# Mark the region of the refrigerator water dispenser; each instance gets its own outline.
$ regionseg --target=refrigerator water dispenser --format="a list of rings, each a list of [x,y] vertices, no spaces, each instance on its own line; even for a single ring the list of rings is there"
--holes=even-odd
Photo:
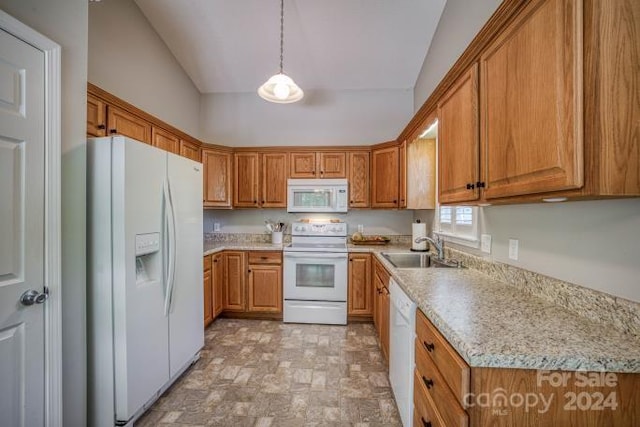
[[[151,281],[158,281],[160,274],[160,233],[148,233],[144,234],[136,234],[135,239],[136,271],[136,283],[139,284]]]

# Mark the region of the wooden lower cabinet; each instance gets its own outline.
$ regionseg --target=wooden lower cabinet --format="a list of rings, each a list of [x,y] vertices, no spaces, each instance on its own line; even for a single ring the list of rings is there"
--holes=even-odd
[[[522,427],[535,426],[637,426],[640,419],[640,374],[624,373],[553,371],[526,369],[492,368],[470,368],[466,363],[422,312],[418,311],[416,315],[416,339],[415,344],[416,366],[414,380],[414,426],[487,426]]]
[[[360,316],[371,317],[373,314],[373,284],[371,278],[372,269],[371,268],[371,255],[368,253],[359,254],[354,253],[349,254],[348,289],[348,316]]]
[[[205,256],[203,259],[203,294],[204,316],[204,327],[206,327],[212,322],[214,318],[213,313],[213,302],[212,279],[211,256]]]
[[[245,265],[245,253],[241,251],[227,251],[224,256],[225,274],[225,281],[223,289],[223,311],[234,311],[241,312],[245,311],[245,274],[246,270]]]
[[[382,353],[388,363],[389,358],[389,339],[390,303],[388,287],[388,283],[390,278],[389,274],[379,261],[374,256],[372,272],[373,280],[374,302],[374,323],[379,339]]]
[[[247,311],[252,312],[282,312],[282,266],[260,265],[251,265],[249,269],[248,282],[248,302]]]
[[[213,304],[212,302],[213,315],[213,319],[219,316],[223,309],[224,305],[223,297],[224,293],[225,277],[225,270],[224,253],[218,253],[211,256],[212,263],[211,264],[212,292]]]
[[[247,312],[257,312],[282,313],[282,253],[274,251],[272,252],[261,252],[255,251],[248,254],[249,261],[248,282],[248,299]]]

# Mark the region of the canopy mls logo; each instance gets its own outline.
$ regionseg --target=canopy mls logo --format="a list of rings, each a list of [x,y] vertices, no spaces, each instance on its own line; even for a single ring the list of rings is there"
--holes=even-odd
[[[570,387],[574,389],[590,388],[586,391],[568,391],[561,395],[560,391],[515,393],[508,393],[504,388],[497,388],[490,392],[476,394],[470,393],[464,396],[464,403],[466,407],[474,407],[491,408],[492,415],[499,416],[508,415],[513,409],[524,408],[524,412],[536,411],[541,414],[548,412],[556,399],[565,411],[593,411],[616,410],[618,406],[617,395],[615,391],[606,392],[606,389],[615,389],[618,382],[616,373],[584,372],[562,372],[541,370],[537,374],[536,384],[538,389],[547,386],[552,389]],[[600,390],[592,391],[595,387]]]

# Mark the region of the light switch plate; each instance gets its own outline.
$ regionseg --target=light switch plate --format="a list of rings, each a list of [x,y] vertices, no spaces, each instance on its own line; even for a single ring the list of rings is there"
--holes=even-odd
[[[519,240],[517,239],[509,239],[509,258],[513,260],[518,260]]]
[[[481,237],[481,251],[485,253],[491,253],[491,243],[492,239],[491,235],[487,234],[482,234]]]
[[[220,223],[216,222],[215,221],[213,229],[215,233],[216,232],[219,232],[221,228],[220,225]]]

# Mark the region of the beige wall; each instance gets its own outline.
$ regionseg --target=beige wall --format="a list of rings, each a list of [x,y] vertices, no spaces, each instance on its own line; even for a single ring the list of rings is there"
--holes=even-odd
[[[490,258],[631,300],[640,301],[640,265],[637,258],[640,250],[640,199],[627,200],[576,202],[557,204],[538,204],[486,207],[481,210],[481,232],[493,235],[493,251]],[[414,89],[416,110],[420,107],[499,4],[497,0],[484,0],[471,2],[464,0],[448,0],[428,54]],[[519,239],[519,261],[508,259],[508,242],[510,238]]]
[[[102,88],[194,137],[199,137],[199,112],[200,94],[174,57],[139,9],[133,0],[107,0],[89,3],[89,51],[88,80]]]
[[[411,90],[380,90],[376,91],[317,92],[307,91],[303,100],[295,104],[281,105],[270,103],[261,99],[255,92],[236,94],[208,94],[202,96],[200,125],[203,141],[232,146],[299,145],[367,145],[388,140],[395,139],[413,115],[413,96]]]
[[[0,0],[0,6],[3,10],[61,45],[62,49],[62,109],[61,113],[62,127],[62,316],[63,342],[63,426],[82,427],[86,425],[86,395],[85,282],[85,242],[86,238],[85,221],[85,178],[86,156],[85,150],[86,118],[87,42],[87,0]]]

